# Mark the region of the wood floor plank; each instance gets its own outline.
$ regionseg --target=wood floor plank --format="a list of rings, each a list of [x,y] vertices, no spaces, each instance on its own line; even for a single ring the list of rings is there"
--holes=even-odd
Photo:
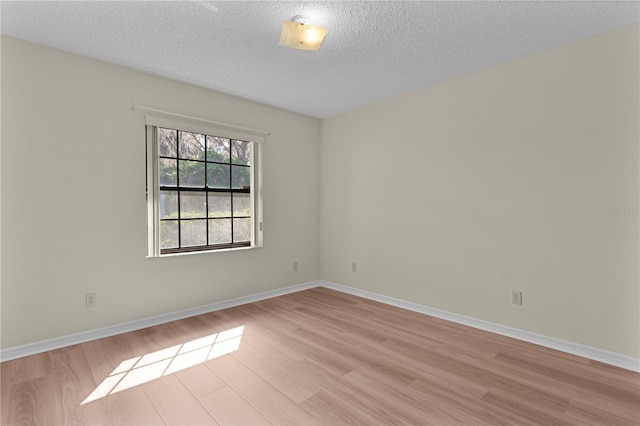
[[[102,400],[99,400],[89,404],[102,403],[107,405],[109,412],[110,422],[107,424],[116,425],[162,425],[165,423],[141,387],[134,387],[123,391],[112,394]]]
[[[60,424],[61,415],[59,409],[59,403],[54,395],[50,395],[50,390],[55,388],[54,382],[55,380],[52,374],[38,378],[24,381],[11,385],[9,393],[2,393],[2,399],[9,398],[8,404],[3,404],[3,425],[35,425]]]
[[[340,374],[344,374],[352,370],[357,367],[357,363],[326,348],[311,340],[311,341],[295,334],[295,328],[287,332],[278,331],[260,326],[259,330],[262,336],[267,338],[271,343],[267,345],[295,361],[300,361],[307,358],[311,359]],[[250,343],[253,339],[249,331],[247,334]]]
[[[350,401],[346,401],[338,396],[326,391],[323,391],[312,396],[301,403],[300,406],[317,418],[320,424],[333,425],[372,425],[383,424],[380,419],[353,406]]]
[[[299,313],[304,317],[308,317],[312,321],[321,325],[323,329],[322,331],[328,334],[343,334],[346,332],[357,335],[370,341],[379,343],[385,340],[385,334],[377,331],[371,327],[370,321],[363,325],[359,319],[349,314],[347,318],[339,311],[335,310],[328,313],[325,307],[321,306],[309,305],[311,306],[303,306],[295,309],[295,313]]]
[[[278,358],[276,354],[263,352],[247,343],[244,343],[240,349],[231,355],[248,368],[261,377],[293,401],[298,403],[319,392],[320,388],[300,375],[292,374],[289,370],[290,362],[286,359]]]
[[[24,358],[24,380],[30,380],[46,376],[46,375],[51,374],[51,359],[48,352],[41,354],[37,354],[30,356]]]
[[[386,356],[386,353],[376,350],[373,345],[365,346],[357,346],[349,344],[349,338],[343,338],[337,335],[329,335],[311,330],[311,328],[307,329],[299,328],[295,333],[310,342],[313,342],[358,364],[382,372],[380,373],[389,374],[410,384],[416,377],[414,372],[409,368],[392,357]]]
[[[204,316],[201,315],[180,320],[173,322],[173,324],[181,339],[185,341],[191,341],[216,332],[212,327],[211,324],[203,320]]]
[[[416,314],[415,312],[374,301],[360,298],[360,302],[349,310],[357,317],[362,318],[377,324],[382,324],[389,327],[393,327],[397,330],[405,330],[409,332],[438,340],[445,339],[446,342],[467,332],[467,328],[462,328],[448,321],[425,315]],[[328,291],[332,290],[324,289]]]
[[[569,419],[563,418],[570,401],[547,395],[541,395],[530,391],[525,397],[503,390],[495,390],[491,389],[482,398],[483,401],[514,414],[519,418],[527,419],[536,424],[544,424],[567,425],[571,423]]]
[[[338,424],[342,423],[349,424],[379,424],[384,423],[385,413],[385,407],[369,406],[358,398],[358,389],[349,383],[343,376],[332,371],[310,359],[306,359],[289,365],[289,371],[316,384],[322,391],[306,399],[299,404],[320,419],[323,424]]]
[[[243,340],[249,343],[253,346],[262,350],[271,352],[282,358],[286,358],[289,362],[304,359],[305,356],[303,352],[299,351],[292,345],[286,344],[286,333],[277,332],[269,327],[269,323],[265,321],[265,323],[257,326],[252,326],[246,329],[243,335]]]
[[[190,392],[195,398],[199,398],[205,395],[220,389],[226,386],[224,382],[208,368],[202,364],[200,364],[175,373],[176,376]]]
[[[572,401],[566,411],[567,417],[572,420],[572,424],[586,424],[607,425],[636,426],[640,424],[640,408],[637,407],[634,413],[614,412],[603,409],[603,405],[597,404],[587,404],[580,402]]]
[[[270,422],[276,424],[317,424],[318,420],[293,401],[287,397],[265,380],[250,370],[231,356],[225,356],[205,363],[215,373],[234,391],[247,402],[259,413]]]
[[[358,304],[361,300],[356,298],[352,298],[347,295],[332,293],[326,293],[323,291],[316,288],[303,292],[299,292],[289,295],[289,298],[299,302],[299,307],[312,306],[316,306],[325,310],[334,310],[339,311],[345,309],[349,309]]]
[[[210,393],[199,398],[200,402],[213,418],[221,425],[265,425],[270,424],[267,420],[235,392],[230,388],[226,386],[218,390]]]
[[[591,360],[575,355],[555,350],[534,344],[522,345],[522,342],[514,338],[500,335],[483,330],[466,327],[465,332],[464,344],[471,347],[482,348],[486,350],[494,350],[501,353],[507,353],[515,351],[519,353],[550,360],[554,363],[568,362],[572,365],[579,364],[588,365]]]
[[[489,404],[479,399],[469,396],[461,396],[461,394],[455,394],[448,391],[449,387],[441,387],[430,383],[424,380],[420,379],[410,385],[412,397],[418,399],[429,408],[425,410],[425,415],[432,417],[431,410],[435,407],[438,413],[443,410],[456,419],[454,423],[459,424],[467,425],[471,424],[476,425],[522,425],[537,426],[537,424],[526,419],[517,416],[500,408]]]
[[[7,362],[0,364],[0,394],[9,394],[13,385],[43,377],[51,374],[50,357],[50,353],[46,352],[21,358],[11,362]],[[3,397],[0,407],[0,411],[6,414],[5,404],[9,401]]]
[[[511,357],[496,356],[496,365],[488,366],[495,376],[500,375],[515,378],[526,387],[552,394],[561,395],[572,401],[579,401],[585,404],[595,404],[603,407],[613,413],[624,412],[631,416],[638,412],[640,405],[640,378],[635,381],[635,388],[631,381],[619,381],[617,385],[607,380],[600,381],[597,377],[604,373],[597,368],[583,369],[583,364],[579,363],[573,366],[563,365],[562,369],[543,367],[544,368],[533,367],[527,362],[522,363]],[[640,374],[628,372],[628,377]],[[553,366],[552,361],[548,365]]]
[[[325,401],[332,398],[338,400],[354,409],[353,416],[360,417],[365,413],[372,420],[366,424],[416,424],[416,419],[411,417],[411,414],[397,412],[396,407],[391,403],[378,404],[386,399],[378,395],[372,394],[372,390],[354,383],[348,378],[350,373],[341,377],[310,360],[305,360],[294,364],[290,367],[292,371],[313,381],[324,391],[324,395],[320,401]],[[383,374],[379,370],[375,370],[377,374]],[[312,396],[311,400],[317,401]]]
[[[362,368],[346,374],[344,379],[363,395],[367,395],[366,405],[382,400],[390,407],[387,411],[397,421],[408,424],[450,424],[457,423],[458,419],[441,407],[434,405],[430,405],[422,400],[411,396],[412,388],[390,380],[377,372]]]
[[[179,380],[176,376],[172,374],[143,384],[142,387],[166,425],[208,425],[217,424],[207,411]]]
[[[120,363],[125,360],[132,357],[132,353],[128,346],[124,347],[122,346],[127,339],[122,336],[113,336],[108,338],[95,340],[79,345],[84,353],[89,365],[89,371],[96,383],[100,383],[105,377],[109,376]]]
[[[233,312],[243,313],[259,320],[258,325],[263,321],[268,321],[272,330],[282,333],[287,333],[296,328],[297,326],[297,319],[290,314],[296,310],[285,309],[276,304],[265,303],[266,301],[261,301],[254,304],[238,306],[228,311]]]
[[[514,364],[527,370],[534,371],[542,375],[573,384],[581,388],[597,389],[598,392],[612,396],[619,400],[624,401],[640,406],[640,392],[638,392],[638,382],[621,380],[618,378],[613,378],[608,374],[592,367],[587,369],[587,365],[556,361],[555,363],[545,362],[538,357],[523,353],[501,351],[496,357],[496,359]]]
[[[260,322],[248,328],[245,332],[248,342],[257,344],[260,349],[265,346],[285,356],[294,361],[299,361],[306,358],[310,358],[323,365],[342,374],[357,368],[356,364],[317,344],[297,337],[294,333],[304,319],[295,316],[296,311],[288,311],[289,319],[284,321],[285,312],[275,316],[259,307]],[[326,325],[319,322],[314,322],[313,327],[327,330]],[[237,308],[243,310],[252,309],[248,305]],[[255,310],[250,310],[249,313],[255,313]]]
[[[19,403],[7,397],[1,397],[3,395],[10,395],[12,392],[12,388],[17,384],[25,381],[24,370],[24,360],[29,357],[24,357],[26,358],[17,359],[10,362],[5,362],[0,364],[0,424],[7,424],[11,418],[15,415],[15,408]],[[48,353],[46,355],[48,358]]]
[[[84,352],[80,346],[73,347],[57,350],[50,353],[52,373],[55,382],[53,393],[59,406],[60,424],[103,424],[110,421],[109,414],[102,401],[96,404],[82,405],[86,397],[95,389],[96,383],[91,374],[86,374],[91,371]]]

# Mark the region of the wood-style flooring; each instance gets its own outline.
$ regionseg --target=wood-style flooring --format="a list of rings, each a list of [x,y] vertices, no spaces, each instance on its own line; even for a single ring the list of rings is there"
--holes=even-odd
[[[200,424],[383,425],[640,425],[640,374],[324,288],[317,288],[2,363],[1,368],[1,425],[119,424],[124,425]]]

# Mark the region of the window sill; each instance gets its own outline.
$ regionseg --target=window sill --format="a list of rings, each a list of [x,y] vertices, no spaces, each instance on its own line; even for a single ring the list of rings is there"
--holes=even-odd
[[[171,257],[192,255],[205,254],[217,253],[226,252],[240,251],[258,249],[263,248],[260,246],[248,246],[244,247],[238,247],[219,249],[207,250],[203,250],[187,252],[181,252],[164,254],[156,255],[147,255],[146,258],[149,259],[166,258]]]

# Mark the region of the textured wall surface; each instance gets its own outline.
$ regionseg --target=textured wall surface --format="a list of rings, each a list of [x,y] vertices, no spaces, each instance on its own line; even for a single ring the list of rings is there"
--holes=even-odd
[[[2,52],[2,348],[9,347],[197,306],[313,280],[318,278],[318,249],[319,121],[303,116],[14,39],[2,37]],[[263,147],[264,185],[264,249],[146,259],[145,145],[144,112],[131,110],[131,105],[144,105],[221,122],[271,131]],[[84,299],[87,292],[97,292],[97,307],[86,309]],[[299,272],[292,272],[293,261],[299,261]]]
[[[321,176],[321,263],[323,279],[465,315],[639,358],[640,313],[639,240],[639,26],[634,26],[398,97],[322,121]],[[523,291],[523,306],[511,305],[511,289]],[[357,262],[358,272],[351,272],[351,262]]]

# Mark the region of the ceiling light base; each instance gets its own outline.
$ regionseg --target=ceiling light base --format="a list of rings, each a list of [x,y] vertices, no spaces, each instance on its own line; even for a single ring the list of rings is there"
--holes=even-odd
[[[315,51],[319,50],[328,29],[323,27],[310,25],[308,19],[301,15],[295,15],[291,21],[284,21],[279,43],[280,45],[296,49],[303,50]]]

